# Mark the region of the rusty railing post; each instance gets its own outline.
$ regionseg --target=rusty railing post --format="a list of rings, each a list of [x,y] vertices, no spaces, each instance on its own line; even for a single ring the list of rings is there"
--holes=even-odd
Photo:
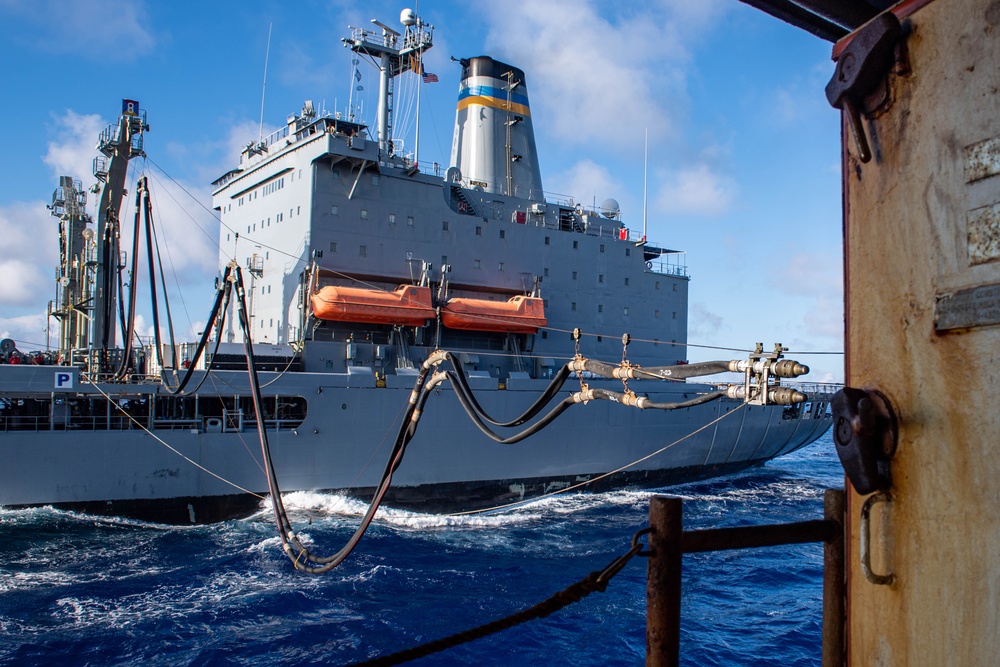
[[[677,667],[679,662],[682,558],[682,499],[655,496],[650,499],[649,524],[652,531],[649,536],[649,557],[647,581],[646,667]]]
[[[822,621],[822,667],[843,667],[845,659],[845,628],[846,624],[845,575],[844,508],[845,497],[844,489],[826,489],[824,496],[824,518],[841,526],[838,538],[824,544],[823,610]]]

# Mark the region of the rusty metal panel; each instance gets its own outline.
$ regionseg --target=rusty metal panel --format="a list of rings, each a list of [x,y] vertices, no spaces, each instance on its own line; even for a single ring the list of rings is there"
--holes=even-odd
[[[937,296],[935,307],[934,328],[939,332],[960,329],[970,329],[974,327],[1000,324],[1000,284],[991,284],[962,290],[952,293]]]
[[[871,511],[871,569],[894,574],[890,585],[875,585],[861,575],[859,518],[865,498],[851,492],[848,499],[847,655],[849,665],[918,665],[993,666],[1000,653],[1000,436],[1000,112],[1000,0],[936,0],[913,11],[908,40],[909,74],[889,76],[889,105],[862,121],[872,145],[872,161],[861,163],[846,123],[842,148],[844,180],[847,384],[881,391],[892,403],[899,418],[898,446],[891,464],[891,499]]]
[[[968,245],[969,259],[972,264],[982,264],[1000,259],[1000,203],[971,210],[967,213]]]
[[[992,176],[1000,174],[1000,137],[995,137],[979,142],[965,148],[965,176],[967,182],[971,182]]]

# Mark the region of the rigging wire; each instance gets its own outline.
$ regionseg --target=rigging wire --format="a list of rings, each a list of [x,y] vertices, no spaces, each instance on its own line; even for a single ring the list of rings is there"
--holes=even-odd
[[[653,339],[633,338],[634,342],[640,342],[677,347],[748,353],[753,349],[702,344],[687,342],[668,342]],[[222,220],[215,211],[207,207],[185,187],[175,179],[162,167],[150,158],[149,162],[184,193],[208,213],[225,229],[234,234],[239,234],[236,230]],[[350,275],[327,268],[323,266],[320,270],[338,277],[355,281],[360,285],[388,293],[393,291]],[[241,237],[293,260],[300,261],[301,257],[248,236]],[[217,239],[213,238],[205,231],[194,217],[186,213],[188,216],[219,250],[221,254],[230,255],[221,246]],[[549,326],[545,326],[538,329],[556,333],[572,334],[572,330]],[[792,351],[797,354],[821,354],[842,355],[844,351],[802,352]],[[582,332],[585,337],[613,336],[613,334]],[[186,211],[167,189],[164,189],[171,198]]]
[[[262,500],[266,498],[225,478],[203,466],[187,456],[169,444],[150,430],[133,416],[123,407],[114,398],[104,391],[98,383],[91,385],[113,406],[141,430],[172,452],[201,471],[242,492]]]
[[[665,446],[630,463],[592,478],[533,498],[481,509],[452,513],[445,516],[463,516],[487,513],[540,501],[558,495],[582,488],[604,479],[612,475],[622,472],[658,455],[716,424],[746,407],[744,402],[732,410],[723,413],[718,417],[695,430]]]

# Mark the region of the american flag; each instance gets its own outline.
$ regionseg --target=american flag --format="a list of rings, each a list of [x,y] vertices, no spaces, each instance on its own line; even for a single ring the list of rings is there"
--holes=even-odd
[[[422,77],[423,83],[435,83],[439,81],[439,77],[435,74],[431,73],[425,71]]]

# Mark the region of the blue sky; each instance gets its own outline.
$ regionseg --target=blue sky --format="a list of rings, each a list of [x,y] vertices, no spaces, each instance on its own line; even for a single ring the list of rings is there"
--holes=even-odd
[[[426,68],[441,78],[422,90],[420,161],[448,163],[460,68],[448,59],[488,54],[525,70],[545,190],[587,202],[618,199],[627,227],[642,228],[644,132],[649,131],[648,237],[657,244],[685,250],[690,276],[690,343],[745,348],[782,342],[794,352],[842,351],[843,304],[838,112],[828,107],[822,90],[832,74],[831,45],[733,0],[663,0],[632,4],[599,0],[512,0],[505,2],[422,0],[416,9],[435,29],[435,46],[426,56]],[[5,187],[0,199],[0,334],[17,339],[22,350],[45,346],[45,306],[54,294],[54,269],[58,258],[57,222],[45,209],[60,175],[72,175],[89,185],[96,136],[115,119],[122,98],[137,99],[148,112],[147,163],[134,163],[150,173],[175,280],[183,296],[180,327],[198,332],[209,309],[218,253],[213,241],[219,225],[210,214],[210,182],[237,164],[240,147],[259,136],[265,55],[271,27],[263,126],[266,135],[310,99],[330,110],[345,108],[352,84],[350,52],[339,42],[351,26],[369,26],[372,17],[394,26],[405,3],[381,1],[146,2],[142,0],[0,0],[0,60],[4,73],[0,118],[8,148],[0,169]],[[843,380],[842,355],[793,355],[813,367],[812,380]],[[378,86],[373,72],[362,68],[365,109],[373,109]],[[400,86],[397,127],[413,127],[403,113],[410,91]],[[693,347],[692,361],[731,356]]]

